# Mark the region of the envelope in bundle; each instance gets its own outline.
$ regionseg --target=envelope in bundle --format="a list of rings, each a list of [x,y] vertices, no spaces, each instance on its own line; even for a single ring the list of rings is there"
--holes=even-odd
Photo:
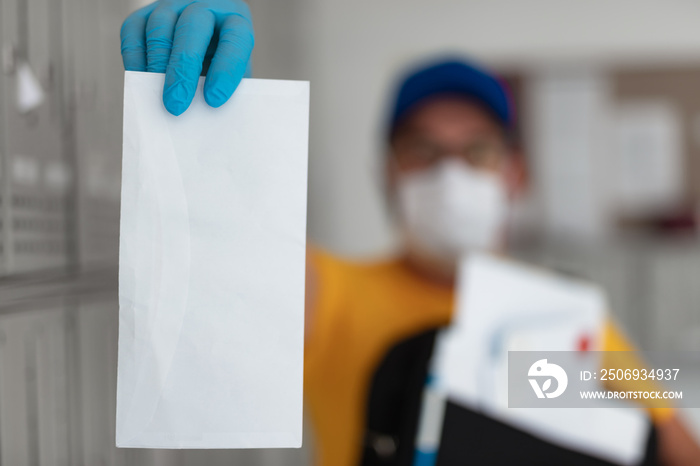
[[[116,442],[119,447],[171,448],[243,448],[300,447],[302,428],[303,329],[309,90],[308,82],[244,80],[230,101],[217,110],[206,105],[202,96],[202,81],[190,109],[178,118],[167,113],[161,102],[164,77],[159,74],[127,72],[125,81],[119,301],[120,307]]]
[[[458,284],[458,303],[452,326],[440,336],[436,344],[435,371],[440,388],[451,400],[552,443],[620,464],[637,464],[643,458],[649,426],[646,414],[634,409],[606,408],[587,409],[567,408],[508,408],[508,351],[579,351],[582,336],[589,343],[589,349],[602,350],[600,333],[606,318],[606,297],[602,290],[594,285],[552,274],[504,259],[484,254],[472,254],[461,262]]]

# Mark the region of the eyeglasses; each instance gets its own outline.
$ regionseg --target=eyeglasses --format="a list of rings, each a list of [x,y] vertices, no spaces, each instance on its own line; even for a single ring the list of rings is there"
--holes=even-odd
[[[471,166],[478,169],[490,169],[498,167],[502,159],[507,153],[507,147],[504,141],[494,138],[477,139],[460,147],[449,147],[422,137],[404,137],[396,140],[393,146],[393,150],[396,161],[401,168],[410,169],[426,168],[436,164],[447,157],[457,157]]]

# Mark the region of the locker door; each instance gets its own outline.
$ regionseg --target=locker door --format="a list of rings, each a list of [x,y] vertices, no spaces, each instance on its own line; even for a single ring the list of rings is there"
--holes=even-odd
[[[42,0],[9,0],[2,2],[2,40],[5,59],[3,68],[2,90],[4,106],[2,123],[3,189],[4,273],[28,272],[48,268],[65,267],[69,262],[70,245],[68,233],[70,226],[70,186],[73,180],[73,170],[66,160],[64,152],[64,126],[60,110],[60,92],[57,85],[57,59],[60,55],[60,1]],[[37,107],[21,109],[18,105],[18,98],[26,94],[25,90],[34,82],[34,77],[45,97]]]
[[[77,464],[71,461],[69,448],[68,407],[67,402],[70,382],[66,372],[67,355],[64,322],[64,311],[59,308],[48,308],[41,311],[0,316],[0,463],[15,465],[50,465],[65,466]]]
[[[75,93],[73,97],[75,108],[75,155],[79,169],[78,194],[79,254],[83,264],[106,263],[116,264],[118,253],[119,213],[121,161],[123,71],[119,46],[119,32],[122,21],[129,10],[126,2],[102,0],[66,0],[67,15],[66,20],[69,30],[66,53],[72,55],[72,69]]]

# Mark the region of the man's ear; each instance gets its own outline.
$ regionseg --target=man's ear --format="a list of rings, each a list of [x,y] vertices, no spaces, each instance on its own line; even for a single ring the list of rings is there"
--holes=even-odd
[[[509,155],[504,167],[504,175],[509,198],[512,200],[523,196],[529,187],[529,174],[524,154],[519,150],[513,150]]]
[[[385,151],[383,171],[384,170],[385,193],[389,198],[395,191],[399,176],[399,170],[393,150],[391,146],[388,146]]]
[[[390,216],[395,215],[395,195],[399,176],[397,164],[393,154],[390,148],[388,148],[385,154],[383,162],[383,189],[385,206]]]

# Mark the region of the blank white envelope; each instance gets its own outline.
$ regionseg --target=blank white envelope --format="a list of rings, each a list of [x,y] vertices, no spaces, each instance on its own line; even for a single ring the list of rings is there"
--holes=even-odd
[[[165,76],[161,74],[127,72],[125,82],[119,297],[120,307],[116,442],[119,447],[166,448],[265,448],[302,446],[302,400],[309,82],[244,80],[229,102],[218,109],[210,108],[202,99],[202,80],[191,108],[178,118],[166,113],[161,98]]]

